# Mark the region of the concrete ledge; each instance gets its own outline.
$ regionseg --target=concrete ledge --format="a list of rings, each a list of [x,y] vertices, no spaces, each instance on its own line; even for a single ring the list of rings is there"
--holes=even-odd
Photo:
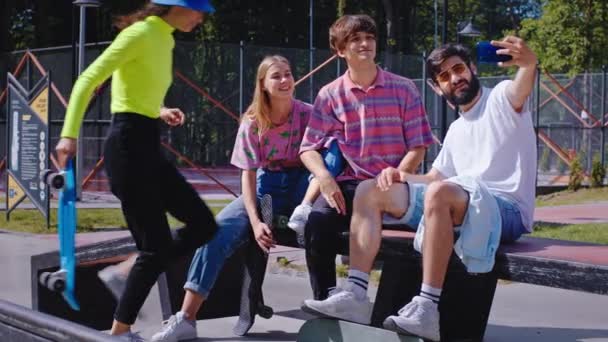
[[[99,342],[118,341],[118,339],[109,335],[94,330],[56,317],[32,310],[26,308],[6,301],[0,300],[0,341],[7,341],[31,342],[54,341],[64,341]]]

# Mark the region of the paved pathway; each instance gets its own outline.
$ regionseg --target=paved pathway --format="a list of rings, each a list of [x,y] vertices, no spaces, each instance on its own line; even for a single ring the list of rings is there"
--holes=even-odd
[[[516,283],[500,283],[497,289],[484,342],[522,341],[533,342],[569,342],[573,341],[608,342],[608,296],[604,296]],[[279,268],[272,262],[279,256],[285,256],[292,260],[303,260],[302,250],[288,248],[275,248],[272,253],[264,288],[266,302],[275,309],[275,315],[271,320],[257,319],[249,337],[236,337],[231,332],[237,317],[231,317],[199,321],[198,326],[199,341],[296,341],[298,329],[309,316],[299,310],[300,301],[311,296],[310,287],[305,273],[299,273]],[[0,232],[0,267],[4,275],[0,278],[0,298],[28,307],[31,306],[30,277],[29,266],[30,256],[56,249],[56,242],[47,236]],[[133,327],[149,338],[160,326],[161,317],[158,290],[154,288],[143,308],[144,316]],[[116,232],[80,234],[78,240],[83,242],[120,236],[127,232]],[[375,288],[370,288],[370,297],[375,296]]]
[[[608,222],[608,202],[600,202],[598,203],[593,203],[574,205],[565,205],[536,208],[534,217],[535,221],[562,223],[574,224],[591,223],[603,223]]]

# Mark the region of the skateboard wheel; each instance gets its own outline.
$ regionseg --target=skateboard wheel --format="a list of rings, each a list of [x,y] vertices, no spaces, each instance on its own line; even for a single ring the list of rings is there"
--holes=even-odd
[[[42,181],[47,184],[54,189],[55,189],[59,190],[63,188],[65,184],[65,180],[64,175],[61,171],[60,173],[53,172],[50,170],[45,170],[41,175]]]
[[[62,292],[65,288],[65,281],[61,275],[56,275],[50,272],[42,272],[39,278],[39,281],[42,286],[52,291],[58,292]]]
[[[289,223],[289,219],[287,216],[281,215],[277,217],[277,227],[280,229],[289,229],[287,225],[288,221]]]
[[[274,312],[272,308],[268,306],[264,305],[260,305],[262,306],[258,307],[258,311],[257,314],[261,317],[265,319],[269,319],[273,316]]]

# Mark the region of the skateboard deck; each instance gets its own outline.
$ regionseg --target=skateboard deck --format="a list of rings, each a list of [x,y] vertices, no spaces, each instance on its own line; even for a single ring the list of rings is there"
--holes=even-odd
[[[244,276],[241,295],[241,300],[239,318],[233,330],[235,335],[242,336],[246,335],[254,323],[256,315],[268,319],[272,317],[273,313],[273,309],[265,305],[263,299],[262,287],[268,259],[268,255],[260,248],[254,240],[250,242],[247,248],[247,254],[246,263],[244,269]],[[260,203],[262,218],[263,222],[273,229],[272,197],[267,194],[261,198]]]
[[[299,331],[297,338],[297,342],[366,342],[371,341],[394,342],[423,342],[423,340],[417,337],[402,335],[392,331],[379,328],[335,319],[325,318],[316,318],[306,321]]]
[[[75,310],[79,311],[79,305],[75,295],[75,265],[76,267],[75,252],[76,214],[76,209],[75,204],[76,200],[75,179],[72,160],[68,160],[65,170],[58,174],[48,174],[45,176],[52,179],[44,179],[51,187],[60,188],[57,213],[60,262],[60,269],[52,273],[46,272],[41,274],[40,281],[42,285],[54,291],[61,292],[63,297],[70,307]]]
[[[75,244],[76,222],[76,199],[75,178],[72,160],[69,160],[64,174],[65,180],[65,186],[59,193],[58,216],[58,226],[60,245],[60,251],[61,269],[67,271],[66,286],[62,293],[64,298],[74,310],[79,310],[79,305],[74,295],[75,285]]]

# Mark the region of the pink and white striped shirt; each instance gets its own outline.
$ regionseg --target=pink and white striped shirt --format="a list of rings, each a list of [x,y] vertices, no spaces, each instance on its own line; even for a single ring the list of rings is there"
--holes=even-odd
[[[342,180],[356,179],[361,180],[375,178],[385,167],[397,167],[408,151],[413,148],[422,146],[427,147],[433,143],[431,130],[419,92],[411,80],[391,73],[378,68],[378,74],[373,84],[365,91],[351,80],[348,72],[322,88],[315,101],[313,111],[300,148],[300,153],[307,151],[327,148],[333,140],[337,140],[341,152],[348,163],[343,172],[337,179]]]

